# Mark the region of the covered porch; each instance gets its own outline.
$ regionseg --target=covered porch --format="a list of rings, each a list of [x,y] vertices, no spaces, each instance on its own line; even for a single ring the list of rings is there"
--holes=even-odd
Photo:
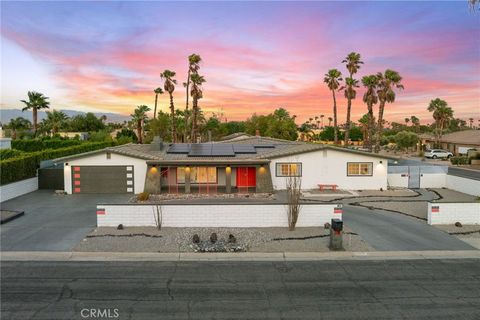
[[[229,193],[256,193],[273,192],[272,180],[270,175],[269,162],[264,160],[256,161],[229,162],[211,161],[177,161],[172,163],[172,161],[153,161],[147,162],[147,170],[144,191],[152,194],[167,193],[172,194],[187,193],[206,194]]]

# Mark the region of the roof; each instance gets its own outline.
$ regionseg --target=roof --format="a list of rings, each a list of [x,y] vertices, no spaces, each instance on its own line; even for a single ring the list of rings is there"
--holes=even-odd
[[[217,143],[240,144],[247,144],[255,146],[256,152],[247,154],[236,153],[232,156],[190,156],[186,153],[166,153],[171,144],[165,144],[162,150],[154,150],[151,144],[127,144],[84,153],[60,158],[53,160],[56,162],[64,162],[70,160],[108,152],[131,157],[143,159],[149,162],[174,164],[176,163],[267,163],[272,159],[322,150],[333,150],[341,152],[353,153],[366,156],[384,159],[397,159],[392,157],[351,149],[322,144],[300,142],[264,137],[250,136],[233,141],[217,142]]]
[[[471,129],[467,130],[459,131],[443,135],[441,139],[440,138],[441,142],[445,142],[463,144],[476,145],[480,146],[480,130],[476,130]]]
[[[242,132],[237,132],[220,138],[220,141],[234,140],[245,137],[252,137],[252,136],[246,133]]]

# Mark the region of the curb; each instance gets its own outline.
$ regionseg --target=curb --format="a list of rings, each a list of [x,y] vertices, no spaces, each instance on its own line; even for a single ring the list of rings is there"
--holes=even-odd
[[[241,253],[174,253],[106,252],[44,252],[40,251],[34,252],[25,251],[19,252],[1,252],[0,256],[2,261],[168,261],[172,262],[183,261],[315,261],[338,260],[408,260],[431,259],[480,259],[480,250],[467,250],[463,251],[399,251],[383,252],[379,251],[373,252],[290,252],[268,253],[245,252]]]
[[[24,215],[24,211],[17,211],[17,213],[5,219],[2,219],[0,222],[0,224],[4,224],[11,221],[16,219]],[[13,212],[15,212],[12,210],[8,210]]]

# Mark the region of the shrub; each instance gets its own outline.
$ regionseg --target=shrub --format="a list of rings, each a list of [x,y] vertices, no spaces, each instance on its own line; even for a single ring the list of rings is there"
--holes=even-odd
[[[12,140],[12,148],[15,149],[27,152],[32,152],[39,151],[47,149],[59,149],[82,144],[82,141],[76,140],[49,139],[31,139],[27,140]]]
[[[453,156],[455,157],[451,157],[450,160],[453,165],[464,165],[469,164],[469,158],[466,156]]]
[[[104,142],[99,142],[97,143],[85,143],[64,148],[56,149],[46,149],[46,150],[22,154],[22,155],[5,160],[0,160],[0,185],[11,183],[36,176],[36,171],[41,161],[53,159],[95,150],[102,149],[111,145],[110,143]]]
[[[150,194],[147,192],[142,192],[138,194],[137,199],[140,201],[147,201],[149,198]]]
[[[210,242],[213,244],[217,242],[218,238],[216,233],[212,233],[210,236]]]
[[[0,160],[5,160],[10,158],[17,157],[23,154],[23,152],[19,150],[13,149],[1,149],[0,152]]]

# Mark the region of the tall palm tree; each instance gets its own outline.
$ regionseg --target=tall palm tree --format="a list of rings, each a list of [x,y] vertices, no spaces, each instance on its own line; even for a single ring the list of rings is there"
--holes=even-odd
[[[148,106],[144,105],[140,105],[135,109],[133,114],[131,114],[132,120],[135,124],[136,129],[137,131],[138,141],[141,145],[143,142],[143,129],[145,121],[148,119],[146,113],[151,110]]]
[[[415,132],[417,132],[418,134],[420,122],[419,118],[415,116],[412,116],[411,115],[410,120],[412,124],[415,128]]]
[[[36,136],[38,125],[38,118],[37,111],[41,109],[48,109],[50,105],[49,98],[45,96],[41,93],[33,91],[29,91],[27,95],[28,95],[28,101],[24,100],[19,100],[22,102],[26,105],[21,111],[25,111],[30,109],[32,110],[32,114],[34,133]]]
[[[443,134],[443,131],[445,127],[453,117],[453,110],[448,106],[447,102],[441,99],[437,98],[433,100],[432,99],[427,109],[428,111],[433,112],[433,117],[435,121],[436,125],[435,135],[436,139],[436,145],[438,146]]]
[[[333,119],[332,117],[328,117],[329,124],[327,125],[330,126],[331,126],[331,121],[332,123]]]
[[[321,116],[320,114],[321,124],[322,129],[324,126],[323,120],[325,116],[322,114]]]
[[[191,142],[196,143],[197,141],[197,136],[198,132],[197,125],[197,119],[199,111],[198,104],[198,100],[203,97],[202,84],[206,81],[203,76],[201,76],[197,73],[195,73],[190,75],[192,85],[191,90],[191,95],[193,99],[192,110],[193,116],[192,123]]]
[[[371,123],[369,113],[365,114],[359,119],[359,123],[362,131],[363,139],[363,146],[365,147],[369,145],[368,135],[370,122]]]
[[[172,142],[176,143],[177,137],[175,115],[175,110],[173,98],[173,93],[175,89],[175,84],[176,86],[177,82],[174,78],[176,74],[174,71],[166,70],[164,70],[164,72],[160,74],[161,79],[165,80],[164,81],[164,90],[168,92],[169,93],[170,101],[171,120],[172,126]]]
[[[345,90],[345,96],[347,99],[347,111],[346,118],[345,133],[344,137],[345,145],[347,145],[349,138],[349,133],[351,122],[351,112],[352,100],[356,98],[355,86],[356,84],[358,88],[358,81],[353,78],[353,75],[357,73],[363,63],[361,60],[361,54],[354,52],[352,52],[347,55],[347,57],[341,62],[346,64],[346,68],[349,72],[349,76],[345,79],[346,81],[344,87],[340,90]]]
[[[16,139],[18,130],[25,130],[30,128],[32,123],[28,120],[22,117],[18,117],[14,119],[11,119],[9,123],[7,125],[8,128],[12,130],[12,136],[11,134],[12,139]]]
[[[363,76],[361,80],[363,85],[366,89],[366,92],[364,93],[363,100],[367,105],[369,118],[370,124],[369,122],[368,139],[368,143],[367,147],[372,150],[374,135],[375,120],[373,112],[373,106],[378,102],[378,98],[376,90],[378,83],[378,79],[376,75]]]
[[[157,87],[159,88],[154,89],[155,97],[154,114],[153,118],[156,119],[157,113],[157,108],[158,96],[159,94],[163,94],[165,92],[161,89],[163,88]]]
[[[469,118],[469,124],[470,128],[474,128],[473,127],[474,118]]]
[[[404,117],[405,125],[408,126],[409,121],[410,123],[410,118],[406,117],[405,119]]]
[[[331,90],[333,99],[333,109],[334,131],[334,144],[338,144],[338,131],[337,116],[337,112],[336,97],[335,92],[339,87],[340,86],[339,82],[342,81],[342,76],[341,72],[336,69],[330,69],[325,75],[324,80],[324,84],[325,82],[330,90]]]
[[[50,111],[52,112],[48,111],[46,113],[47,117],[42,121],[45,128],[49,131],[54,135],[60,131],[65,125],[68,118],[68,116],[63,112],[55,110]]]
[[[183,84],[186,89],[186,98],[185,127],[186,129],[188,125],[189,111],[188,113],[189,105],[189,99],[190,89],[191,77],[193,74],[197,74],[199,69],[200,69],[200,63],[202,60],[199,54],[191,54],[188,58],[188,68],[187,81]],[[184,135],[184,140],[186,140],[188,136],[187,130],[185,130]]]
[[[375,147],[374,151],[377,153],[379,152],[380,148],[381,137],[383,133],[383,126],[384,118],[383,120],[384,111],[386,103],[394,103],[396,96],[394,89],[404,89],[404,87],[401,83],[402,78],[399,73],[393,70],[388,69],[383,73],[377,73],[378,84],[378,88],[377,92],[379,103],[378,119],[375,143]]]

